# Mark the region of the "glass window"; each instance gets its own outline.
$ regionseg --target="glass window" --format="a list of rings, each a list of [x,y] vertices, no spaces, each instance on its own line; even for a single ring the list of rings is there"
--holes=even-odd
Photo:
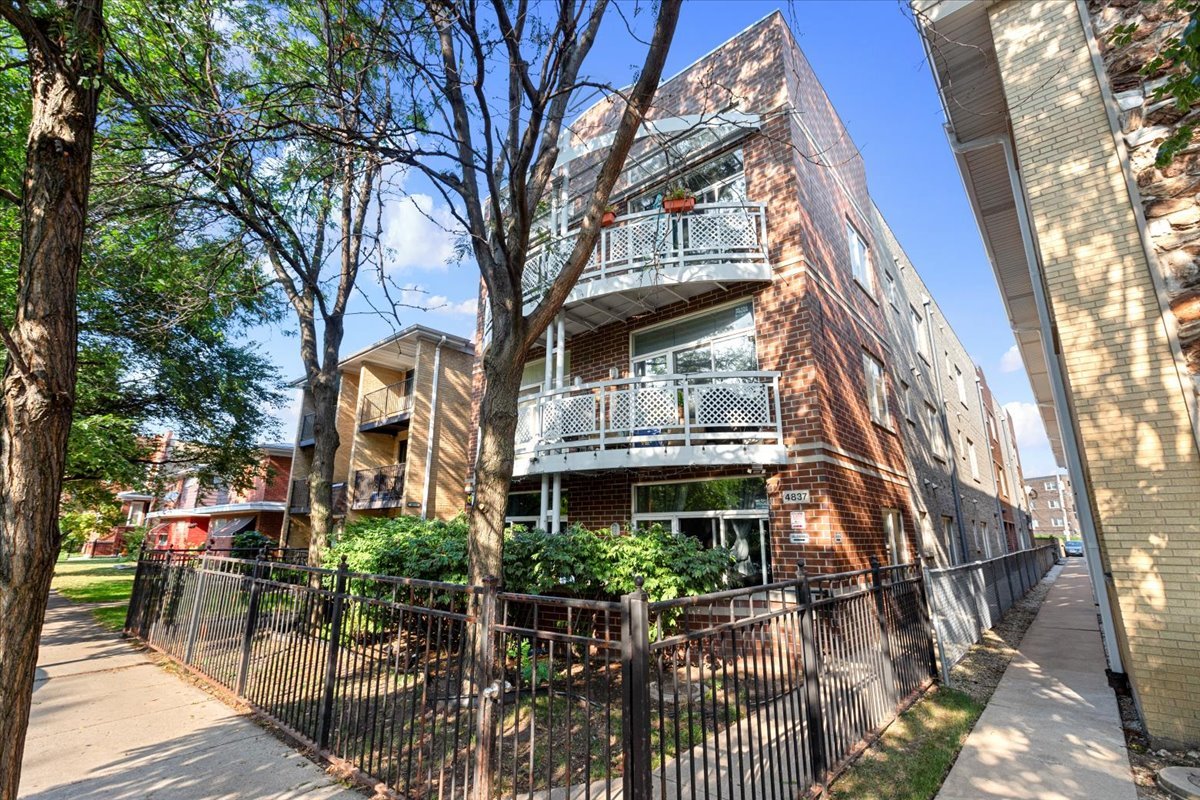
[[[894,277],[890,271],[884,270],[885,286],[885,294],[886,298],[893,308],[898,308],[898,302],[897,285]]]
[[[757,360],[755,347],[753,305],[750,301],[707,314],[692,317],[633,334],[633,363],[635,375],[688,374],[713,371],[757,371]]]
[[[954,518],[949,516],[942,516],[942,534],[944,547],[951,563],[957,563],[958,560],[956,554],[958,551],[954,543]]]
[[[973,478],[978,479],[980,476],[979,465],[975,443],[971,440],[967,438],[966,443],[968,454],[968,458]]]
[[[959,367],[954,366],[953,371],[958,394],[961,403],[965,405],[968,404],[964,374]]]
[[[925,326],[925,319],[916,309],[910,307],[911,312],[912,332],[915,347],[918,353],[928,362],[930,358],[928,347],[928,339]]]
[[[900,381],[900,390],[904,415],[907,420],[912,421],[915,419],[912,405],[912,393],[910,388],[907,383]]]
[[[520,389],[522,395],[535,393],[541,390],[544,384],[546,358],[538,358],[526,362],[523,370]],[[564,354],[564,373],[569,376],[571,367],[571,353],[568,349]],[[406,377],[406,381],[410,382],[411,378]],[[564,379],[564,384],[568,383]]]
[[[858,231],[851,223],[847,220],[847,235],[851,258],[852,273],[855,278],[869,294],[874,295],[875,288],[869,250],[865,241]]]
[[[885,508],[881,511],[885,537],[887,545],[891,564],[903,564],[908,562],[908,545],[904,534],[901,513],[898,509]]]
[[[863,353],[863,359],[867,390],[867,399],[872,420],[881,425],[888,425],[890,421],[888,410],[886,392],[886,385],[882,363],[869,354]]]
[[[746,199],[746,190],[742,151],[737,149],[715,157],[685,172],[679,177],[668,177],[667,183],[660,183],[653,188],[626,200],[626,213],[659,210],[663,194],[670,189],[684,187],[694,194],[698,203],[744,203]],[[678,169],[677,163],[670,165],[668,157],[659,167],[668,172]]]
[[[926,403],[925,408],[929,439],[931,443],[934,455],[943,459],[946,457],[946,443],[944,433],[939,416],[935,407]]]
[[[739,510],[768,510],[765,482],[763,478],[731,478],[714,480],[637,486],[635,490],[635,514],[664,514],[684,512]]]
[[[527,491],[523,492],[511,492],[508,497],[506,512],[506,524],[513,525],[535,526],[539,523],[541,512],[540,506],[541,498],[541,491]],[[560,515],[563,521],[567,521],[568,499],[567,491],[562,491],[560,505]]]

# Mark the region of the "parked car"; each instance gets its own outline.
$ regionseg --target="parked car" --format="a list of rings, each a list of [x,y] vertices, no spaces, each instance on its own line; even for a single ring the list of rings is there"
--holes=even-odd
[[[1082,557],[1084,553],[1082,540],[1066,540],[1064,543],[1065,556],[1071,556]]]

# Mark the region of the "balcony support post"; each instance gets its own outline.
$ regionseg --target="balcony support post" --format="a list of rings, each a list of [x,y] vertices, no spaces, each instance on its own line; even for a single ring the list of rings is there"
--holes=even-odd
[[[539,517],[538,528],[544,531],[549,529],[547,515],[548,508],[549,474],[543,473],[541,477],[541,483],[539,499]]]
[[[552,526],[552,532],[556,534],[561,533],[561,505],[562,473],[555,473],[553,477],[552,490],[552,508],[551,512]]]

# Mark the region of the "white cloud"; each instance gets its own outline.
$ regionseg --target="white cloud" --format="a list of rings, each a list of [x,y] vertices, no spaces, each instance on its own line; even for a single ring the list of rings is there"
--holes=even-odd
[[[1023,365],[1022,359],[1017,345],[1013,344],[1003,355],[1000,360],[1000,371],[1007,373],[1015,372],[1022,369]]]
[[[386,248],[385,261],[388,272],[412,269],[445,270],[454,257],[454,247],[458,234],[456,223],[448,207],[435,201],[430,194],[412,193],[386,202],[383,213],[383,243]]]
[[[301,389],[295,389],[290,403],[275,411],[275,416],[279,423],[279,437],[281,441],[291,443],[296,434],[303,403],[303,394]]]
[[[429,293],[423,286],[416,284],[410,284],[402,287],[398,295],[393,296],[398,304],[422,311],[434,313],[475,316],[477,308],[477,301],[473,297],[455,302],[445,295]]]
[[[1049,449],[1049,443],[1041,416],[1036,405],[1032,403],[1016,401],[1004,404],[1003,408],[1012,421],[1018,446],[1022,451],[1023,456],[1025,450]]]

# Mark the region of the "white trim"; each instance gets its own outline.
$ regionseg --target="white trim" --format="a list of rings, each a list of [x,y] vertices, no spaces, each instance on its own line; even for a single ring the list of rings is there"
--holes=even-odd
[[[653,446],[549,455],[543,455],[536,459],[531,456],[517,457],[514,466],[514,477],[602,469],[619,469],[650,468],[667,466],[680,467],[713,467],[727,465],[781,464],[789,463],[784,445],[736,444],[721,445],[677,446],[657,447]]]
[[[146,515],[147,521],[154,519],[174,519],[193,516],[234,516],[273,511],[285,512],[287,503],[271,501],[259,501],[257,502],[228,504],[179,509],[171,509],[151,512]]]

